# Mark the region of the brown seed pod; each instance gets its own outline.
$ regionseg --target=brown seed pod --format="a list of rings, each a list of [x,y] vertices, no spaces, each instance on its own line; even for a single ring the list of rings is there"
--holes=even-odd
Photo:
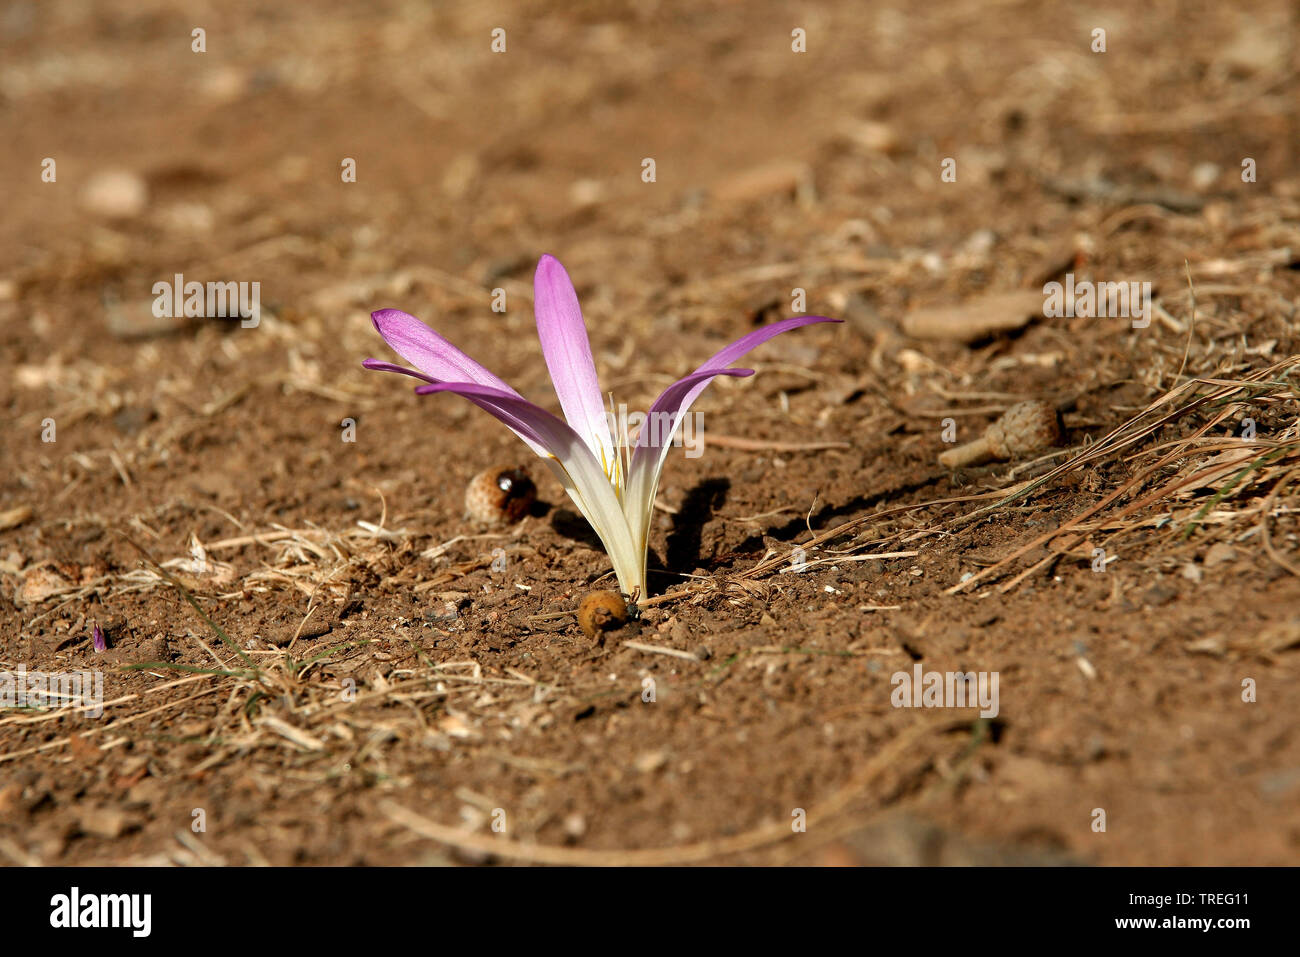
[[[603,590],[588,593],[581,602],[578,609],[578,622],[583,631],[592,642],[603,643],[604,633],[619,628],[628,621],[628,608],[622,596],[616,591]]]
[[[495,467],[479,473],[469,484],[466,490],[465,501],[466,510],[472,519],[485,525],[496,526],[513,524],[523,518],[536,498],[536,487],[525,470],[519,468],[505,467]]]
[[[1061,425],[1059,415],[1055,407],[1040,400],[1029,400],[1012,406],[976,440],[946,451],[939,456],[940,465],[951,468],[974,465],[991,460],[1007,460],[1055,446],[1061,439]]]

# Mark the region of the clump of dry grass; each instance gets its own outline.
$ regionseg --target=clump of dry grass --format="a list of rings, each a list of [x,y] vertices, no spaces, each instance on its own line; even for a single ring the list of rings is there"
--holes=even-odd
[[[1096,544],[1103,548],[1144,527],[1153,525],[1164,533],[1148,549],[1172,546],[1199,531],[1205,539],[1240,539],[1258,531],[1270,557],[1278,559],[1269,539],[1268,527],[1274,515],[1294,513],[1294,498],[1280,498],[1299,466],[1294,461],[1300,453],[1299,395],[1290,374],[1300,362],[1300,356],[1294,356],[1237,379],[1195,377],[1165,392],[1148,407],[1043,476],[1022,484],[998,501],[961,518],[959,524],[982,519],[1014,502],[1026,501],[1066,475],[1116,461],[1132,467],[1128,476],[1100,500],[1058,527],[1029,541],[995,564],[951,587],[949,593],[964,591],[1007,570],[1008,566],[1037,547],[1051,544],[1053,552],[999,587],[1007,592],[1029,576],[1085,542],[1090,533],[1110,532]],[[1210,431],[1234,423],[1247,410],[1265,408],[1280,419],[1289,412],[1294,420],[1272,439],[1209,435]],[[1190,434],[1133,451],[1176,423],[1186,425]],[[1189,502],[1191,495],[1214,485],[1218,489],[1203,503]],[[1141,514],[1162,507],[1159,515]]]

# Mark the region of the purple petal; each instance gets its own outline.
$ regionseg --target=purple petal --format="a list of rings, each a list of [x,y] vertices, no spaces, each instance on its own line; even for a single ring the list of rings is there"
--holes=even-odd
[[[415,317],[396,309],[386,309],[372,313],[372,321],[382,337],[404,359],[434,381],[471,382],[490,386],[496,389],[518,395],[511,387]],[[384,371],[399,371],[396,367]]]
[[[692,373],[669,386],[653,403],[639,435],[629,464],[624,508],[635,541],[639,542],[643,555],[646,548],[648,525],[661,470],[678,424],[694,396],[718,375],[749,376],[754,371],[745,369],[720,369]],[[668,415],[668,429],[655,429],[655,423],[658,416]]]
[[[582,437],[597,459],[612,461],[612,441],[587,333],[577,296],[569,276],[557,259],[549,255],[542,255],[534,279],[536,323],[543,353],[556,392],[567,421]]]
[[[651,405],[652,412],[670,411],[674,425],[717,374],[750,375],[752,371],[725,368],[755,347],[783,332],[808,324],[841,321],[823,317],[807,316],[783,320],[755,330],[716,353],[694,372],[669,386]],[[643,554],[648,547],[650,517],[661,470],[667,455],[668,444],[652,449],[648,435],[639,438],[630,464],[624,506],[634,541]]]
[[[802,316],[779,321],[755,330],[717,352],[691,374],[668,387],[656,400],[652,408],[675,407],[675,414],[680,417],[688,410],[695,400],[708,386],[712,378],[707,373],[718,373],[759,345],[784,332],[806,325],[824,322],[842,322],[842,320],[816,316]],[[685,390],[679,395],[677,390],[684,384],[688,384]]]
[[[102,652],[106,650],[106,638],[100,626],[96,622],[93,626],[92,639],[93,648],[97,652]]]
[[[754,348],[782,333],[801,326],[824,322],[841,323],[843,320],[817,316],[802,316],[779,321],[757,329],[732,343],[716,353],[696,370],[697,372],[729,366]]]
[[[585,450],[586,445],[573,429],[556,416],[512,392],[476,383],[452,382],[439,382],[417,387],[415,392],[422,395],[449,392],[463,396],[493,415],[513,430],[542,456],[552,455],[562,459],[574,444]]]
[[[639,549],[643,560],[648,547],[649,525],[660,474],[678,423],[696,394],[718,375],[749,376],[754,371],[745,369],[717,369],[695,372],[670,385],[653,403],[640,433],[628,467],[627,489],[623,499],[624,510],[634,542]],[[655,430],[656,417],[665,414],[669,416],[669,429]]]
[[[688,398],[696,386],[704,386],[716,376],[723,375],[746,377],[755,374],[751,369],[719,369],[706,371],[697,371],[677,381],[664,390],[651,406],[637,440],[636,454],[640,454],[641,448],[658,449],[668,445],[678,422],[689,404]],[[658,416],[669,415],[667,430],[654,430],[653,424]]]
[[[430,383],[436,380],[424,373],[395,364],[367,357],[362,363],[365,368],[375,371],[386,371],[411,376]]]

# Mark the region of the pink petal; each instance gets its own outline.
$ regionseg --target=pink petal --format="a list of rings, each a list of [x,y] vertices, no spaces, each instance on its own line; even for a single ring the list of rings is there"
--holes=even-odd
[[[560,404],[569,423],[582,437],[599,461],[612,461],[613,445],[587,333],[577,296],[569,276],[557,259],[545,254],[540,260],[535,275],[535,316],[542,349]]]
[[[474,382],[519,396],[517,392],[416,317],[396,309],[386,309],[372,313],[372,321],[382,337],[403,358],[433,380],[456,382]],[[395,367],[386,371],[398,371]]]

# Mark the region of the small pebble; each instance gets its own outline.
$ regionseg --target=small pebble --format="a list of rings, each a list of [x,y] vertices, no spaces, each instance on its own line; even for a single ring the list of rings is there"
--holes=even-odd
[[[1236,557],[1236,550],[1230,545],[1221,542],[1213,545],[1208,549],[1202,562],[1206,568],[1212,568],[1218,565],[1233,561]]]
[[[667,761],[667,754],[661,750],[642,752],[635,760],[635,766],[638,771],[649,774],[659,770]]]
[[[87,183],[80,196],[82,205],[87,211],[107,219],[121,220],[132,219],[143,213],[148,203],[148,187],[143,178],[132,172],[118,170],[102,172],[93,176]]]

